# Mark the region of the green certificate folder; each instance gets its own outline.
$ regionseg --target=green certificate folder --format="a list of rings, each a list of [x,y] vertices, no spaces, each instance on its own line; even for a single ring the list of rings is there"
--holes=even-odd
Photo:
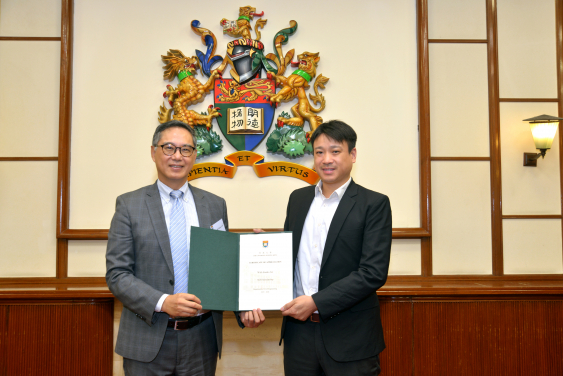
[[[251,234],[240,234],[195,227],[191,227],[189,266],[188,292],[198,297],[202,302],[203,309],[232,311],[247,310],[258,308],[265,310],[278,310],[283,305],[293,299],[292,236],[291,232]]]

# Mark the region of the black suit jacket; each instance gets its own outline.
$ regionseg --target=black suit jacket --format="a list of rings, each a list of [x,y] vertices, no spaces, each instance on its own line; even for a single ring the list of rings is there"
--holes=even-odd
[[[318,292],[312,296],[318,308],[321,319],[320,326],[325,347],[330,356],[337,361],[353,361],[371,357],[379,353],[385,348],[378,299],[375,291],[386,283],[389,263],[392,233],[392,221],[390,203],[387,196],[367,189],[352,181],[341,199],[330,226],[325,244],[320,271]],[[295,191],[290,195],[284,229],[293,232],[293,265],[295,266],[304,224],[315,194],[315,186],[309,186]],[[284,318],[281,336],[283,340],[286,318]]]

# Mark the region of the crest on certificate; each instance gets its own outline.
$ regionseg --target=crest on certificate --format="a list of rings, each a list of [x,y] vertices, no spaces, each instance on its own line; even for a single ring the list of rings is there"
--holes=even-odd
[[[263,242],[263,246],[264,248],[268,247],[268,241],[266,240],[264,241]]]
[[[163,123],[172,119],[182,121],[194,128],[196,135],[197,159],[224,151],[225,141],[237,151],[225,157],[225,163],[202,162],[195,165],[188,179],[211,176],[233,177],[238,166],[252,166],[259,177],[279,175],[295,177],[314,185],[319,179],[315,171],[298,163],[281,161],[265,162],[264,157],[252,151],[265,140],[267,152],[294,160],[312,152],[310,136],[323,121],[319,113],[325,109],[326,101],[319,89],[324,89],[329,79],[317,73],[321,53],[304,51],[297,55],[294,49],[283,52],[291,36],[296,32],[298,25],[295,20],[289,20],[289,26],[275,33],[270,45],[273,52],[267,53],[267,44],[262,39],[262,30],[268,21],[263,18],[264,12],[258,13],[254,7],[244,6],[239,8],[238,19],[221,19],[215,28],[225,36],[234,38],[225,44],[225,53],[217,53],[218,41],[213,31],[201,26],[199,20],[193,20],[190,25],[193,32],[201,37],[201,41],[206,48],[205,52],[195,49],[195,57],[178,49],[169,49],[165,55],[161,55],[165,79],[171,82],[163,93],[165,100],[158,111],[158,122]],[[205,112],[197,112],[189,107],[205,100],[209,94],[213,99]],[[292,108],[281,109],[288,102]],[[289,67],[297,68],[290,72],[286,72]],[[314,92],[306,96],[309,89]]]

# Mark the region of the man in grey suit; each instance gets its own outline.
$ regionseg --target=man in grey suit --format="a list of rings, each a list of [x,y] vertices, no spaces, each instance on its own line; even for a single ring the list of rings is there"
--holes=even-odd
[[[116,209],[109,232],[106,259],[106,280],[111,292],[124,304],[115,351],[124,357],[125,375],[215,375],[217,355],[221,353],[222,335],[222,311],[202,311],[201,300],[194,295],[187,293],[187,282],[189,271],[189,235],[191,226],[229,230],[225,199],[187,184],[187,179],[197,155],[194,131],[190,126],[178,121],[170,121],[157,127],[153,137],[151,155],[157,169],[158,179],[156,183],[122,195],[117,198]],[[255,310],[241,314],[237,319],[241,327],[256,327],[264,321],[263,313]]]

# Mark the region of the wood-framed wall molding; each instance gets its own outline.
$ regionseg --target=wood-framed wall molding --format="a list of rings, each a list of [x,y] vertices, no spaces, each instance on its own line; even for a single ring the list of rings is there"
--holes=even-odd
[[[559,102],[559,98],[499,98],[499,102],[523,102],[521,103],[530,102]]]
[[[62,37],[0,37],[0,41],[61,41]]]
[[[417,34],[417,53],[418,88],[419,120],[419,163],[420,185],[420,204],[421,226],[429,235],[432,231],[431,210],[431,168],[430,107],[429,74],[428,28],[428,0],[417,0],[416,6]],[[431,237],[423,237],[421,240],[421,275],[427,277],[432,275],[432,244]]]
[[[431,161],[491,161],[491,157],[430,157]]]
[[[57,234],[57,239],[72,240],[107,240],[109,230],[105,229],[69,229]],[[422,228],[393,228],[393,239],[406,239],[427,238],[432,235],[426,230]],[[238,228],[236,229],[231,229],[230,232],[239,233],[249,233],[253,232],[253,228]],[[270,228],[266,229],[262,229],[266,232],[278,232],[283,231],[283,228]]]
[[[107,287],[106,282],[104,277],[69,277],[65,278],[51,277],[14,277],[12,278],[0,278],[0,285],[3,289],[8,288],[26,288],[29,286],[34,286],[44,288],[53,288],[57,289],[61,288],[87,286]]]
[[[425,277],[418,275],[390,275],[384,287],[378,293],[384,290],[389,291],[408,290],[408,294],[412,295],[414,291],[426,290],[428,295],[433,295],[436,289],[451,289],[451,295],[460,295],[467,294],[466,288],[479,289],[486,292],[491,289],[502,290],[524,291],[536,286],[546,293],[550,287],[563,289],[563,274],[544,274],[540,275],[534,274],[513,274],[503,276],[481,275],[436,275]],[[73,294],[79,294],[83,291],[94,290],[107,293],[107,286],[104,277],[70,277],[63,279],[52,277],[27,277],[23,278],[0,278],[0,296],[9,293],[9,289],[25,291],[30,290],[44,291],[46,295],[57,294],[57,291],[74,290]]]
[[[557,84],[558,106],[558,117],[563,117],[563,0],[555,0],[556,35],[557,70]],[[563,215],[563,130],[559,124],[559,145],[560,189],[560,194],[561,212]],[[562,233],[563,235],[563,221],[561,221]],[[562,256],[563,254],[563,248],[562,250]]]
[[[58,161],[58,157],[0,157],[0,161]]]
[[[391,285],[403,283],[408,284],[413,284],[417,283],[424,284],[429,283],[428,288],[437,287],[436,283],[448,283],[454,285],[459,289],[463,288],[466,282],[492,282],[505,283],[512,282],[520,286],[525,287],[527,282],[539,282],[546,283],[550,281],[560,283],[563,281],[563,275],[559,274],[511,274],[502,276],[482,275],[436,275],[424,277],[420,275],[389,275],[387,284]],[[102,287],[106,287],[105,277],[69,277],[65,278],[47,277],[20,277],[18,278],[0,278],[0,285],[4,288],[25,288],[31,286],[46,288],[65,289],[69,287],[93,286]]]
[[[57,209],[56,232],[58,234],[68,229],[69,217],[70,163],[71,158],[70,151],[71,129],[72,82],[73,52],[73,34],[74,4],[73,0],[62,0],[61,29],[61,53],[60,76],[59,121],[59,138],[57,192]],[[57,251],[56,274],[56,278],[66,278],[68,274],[68,240],[57,238]]]
[[[389,275],[387,284],[410,283],[419,283],[423,284],[428,283],[432,284],[437,282],[442,283],[447,283],[456,284],[460,289],[464,284],[464,282],[480,282],[484,281],[491,282],[513,282],[524,287],[526,282],[549,282],[547,281],[559,282],[563,281],[563,274],[507,274],[500,276],[476,274],[467,274],[463,275],[434,275],[426,277],[418,275]]]
[[[487,39],[428,39],[428,0],[416,0],[416,13],[417,26],[419,130],[420,214],[421,228],[393,228],[393,239],[421,239],[421,276],[393,276],[389,278],[409,281],[418,278],[428,282],[445,278],[475,280],[490,278],[498,280],[527,280],[525,275],[503,276],[502,219],[511,219],[515,216],[502,216],[502,203],[500,149],[500,102],[559,102],[559,116],[563,116],[563,84],[562,27],[563,11],[562,0],[556,0],[557,38],[557,59],[558,98],[499,98],[498,51],[498,42],[496,12],[496,0],[486,0],[487,28]],[[491,161],[491,190],[492,256],[493,276],[432,276],[432,249],[431,192],[431,161]],[[487,43],[488,68],[490,143],[490,157],[431,157],[430,128],[429,57],[428,51],[429,43]],[[107,240],[108,229],[69,229],[71,120],[72,88],[73,0],[62,0],[61,37],[0,37],[0,40],[20,40],[61,41],[60,95],[59,108],[59,146],[58,157],[46,157],[42,160],[58,161],[57,196],[57,259],[56,278],[0,278],[0,285],[10,282],[25,281],[24,283],[58,283],[58,281],[75,284],[87,283],[88,278],[76,277],[68,277],[68,240]],[[563,132],[559,132],[560,149],[563,150]],[[563,156],[560,151],[560,169],[563,177]],[[233,232],[249,232],[250,229],[232,229]],[[103,277],[91,279],[103,284]],[[25,160],[15,157],[3,160]],[[563,193],[563,179],[560,189]],[[563,213],[563,195],[561,202]],[[552,276],[557,279],[563,276]],[[267,229],[271,231],[280,229]]]
[[[502,219],[562,219],[563,217],[562,215],[502,215]]]
[[[501,152],[500,149],[500,115],[499,92],[498,36],[497,27],[497,4],[496,0],[486,0],[487,49],[489,120],[489,130],[490,152],[491,161],[490,166],[491,194],[491,213],[492,247],[492,272],[493,276],[500,276],[504,275],[503,253],[502,204]]]
[[[63,0],[63,17],[61,53],[61,93],[59,131],[59,163],[57,219],[57,240],[107,240],[108,229],[69,229],[70,189],[71,134],[72,76],[72,31],[73,27],[72,10],[72,0]],[[430,159],[430,135],[428,121],[420,126],[420,133],[425,138],[420,143],[420,165],[425,167],[425,173],[420,172],[421,190],[421,227],[407,228],[393,228],[393,239],[430,238]],[[232,232],[251,232],[253,229],[231,229]],[[61,257],[68,246],[61,242]],[[428,54],[426,54],[426,76],[428,79]],[[281,229],[263,229],[267,231],[278,231]],[[61,277],[67,276],[61,269]],[[428,92],[425,100],[428,104]],[[63,66],[63,61],[69,62]]]
[[[428,39],[428,43],[470,43],[468,44],[477,43],[486,43],[489,41],[486,39]]]

